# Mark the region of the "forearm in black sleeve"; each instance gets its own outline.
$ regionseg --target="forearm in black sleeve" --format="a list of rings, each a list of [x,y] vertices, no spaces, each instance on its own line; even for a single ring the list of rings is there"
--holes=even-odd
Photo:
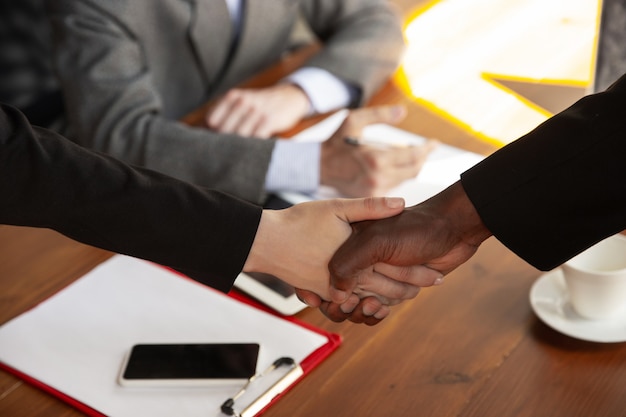
[[[551,118],[523,137],[495,153],[462,175],[462,184],[485,224],[500,241],[528,262],[542,270],[554,268],[595,243],[626,228],[626,76],[605,92],[583,98],[569,108]]]
[[[176,269],[203,283],[224,291],[228,290],[245,262],[260,220],[261,209],[221,193],[203,189],[148,170],[133,168],[109,157],[88,151],[49,131],[31,127],[25,117],[14,108],[2,105],[0,114],[0,223],[15,225],[51,228],[78,241],[108,250],[150,260]]]

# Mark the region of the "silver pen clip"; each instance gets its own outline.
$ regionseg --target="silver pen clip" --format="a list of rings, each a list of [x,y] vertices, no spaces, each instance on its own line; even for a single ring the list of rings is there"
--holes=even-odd
[[[229,416],[240,417],[251,417],[255,415],[271,402],[275,397],[283,392],[292,384],[303,375],[303,370],[292,358],[286,357],[281,357],[273,362],[267,369],[250,377],[243,387],[232,397],[226,400],[221,406],[221,412]],[[279,369],[286,369],[286,373],[276,381],[272,385],[253,400],[239,412],[235,410],[235,402],[243,397],[246,392],[250,391],[253,382],[272,373]]]

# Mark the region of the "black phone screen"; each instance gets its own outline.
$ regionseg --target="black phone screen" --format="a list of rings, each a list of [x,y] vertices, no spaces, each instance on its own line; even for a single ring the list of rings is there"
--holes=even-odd
[[[249,344],[141,344],[133,346],[125,369],[122,376],[125,380],[142,379],[246,379],[255,374],[259,348],[258,344],[251,343]]]

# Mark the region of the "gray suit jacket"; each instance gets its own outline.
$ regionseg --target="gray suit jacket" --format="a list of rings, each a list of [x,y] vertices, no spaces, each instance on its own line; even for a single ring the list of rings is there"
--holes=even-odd
[[[236,48],[230,49],[233,28],[224,0],[54,0],[48,3],[56,40],[55,63],[66,100],[68,116],[77,140],[85,146],[108,153],[127,162],[142,165],[197,184],[229,192],[253,202],[261,202],[264,197],[264,181],[275,142],[214,133],[209,130],[185,126],[177,121],[184,115],[276,61],[288,49],[290,36],[299,16],[303,16],[326,47],[307,64],[325,69],[361,90],[361,102],[368,99],[395,69],[403,46],[402,36],[397,18],[385,0],[249,0],[246,5],[242,32]]]

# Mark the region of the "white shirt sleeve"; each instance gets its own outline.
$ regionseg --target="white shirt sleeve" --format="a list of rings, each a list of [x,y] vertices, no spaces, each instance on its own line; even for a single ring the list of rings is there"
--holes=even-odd
[[[313,193],[318,189],[320,178],[320,165],[321,143],[317,142],[296,142],[288,140],[277,140],[272,155],[265,183],[266,190],[270,192],[285,191],[289,191],[305,193]]]
[[[294,84],[300,87],[308,97],[315,113],[324,113],[346,107],[353,102],[358,96],[358,89],[343,81],[324,69],[312,67],[304,67],[294,72],[283,80]]]

